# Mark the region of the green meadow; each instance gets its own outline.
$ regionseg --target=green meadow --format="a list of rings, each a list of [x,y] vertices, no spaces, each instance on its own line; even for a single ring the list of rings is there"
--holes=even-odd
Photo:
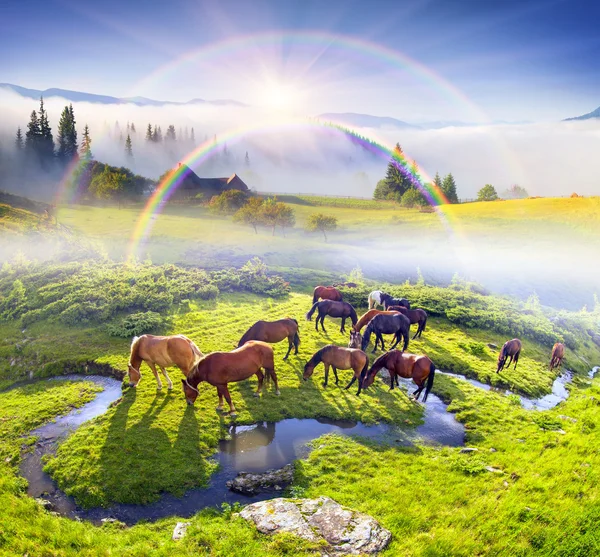
[[[436,214],[368,202],[297,196],[287,201],[296,209],[296,228],[283,234],[245,228],[200,207],[169,206],[157,220],[140,257],[152,261],[121,264],[141,207],[62,207],[57,222],[69,231],[67,241],[87,242],[107,258],[46,264],[19,259],[4,266],[0,273],[0,555],[160,555],[321,555],[322,549],[289,535],[263,536],[228,508],[201,511],[193,517],[185,539],[175,542],[170,537],[178,516],[124,528],[117,524],[95,526],[55,515],[26,495],[26,481],[19,474],[20,454],[34,442],[28,432],[94,397],[98,389],[91,382],[45,381],[45,377],[72,372],[125,372],[129,353],[128,316],[148,319],[157,334],[182,333],[194,340],[204,353],[231,350],[248,327],[259,319],[297,318],[300,326],[300,352],[283,362],[288,343],[274,345],[281,397],[268,386],[260,399],[253,397],[256,378],[229,386],[241,425],[292,418],[343,418],[367,423],[391,423],[409,431],[421,424],[425,407],[380,380],[357,398],[354,388],[343,390],[352,372],[340,371],[340,385],[322,386],[323,368],[319,366],[309,381],[302,380],[303,365],[316,350],[327,344],[347,345],[348,337],[339,333],[339,320],[326,319],[327,333],[318,332],[304,317],[312,302],[309,292],[316,283],[349,278],[327,264],[332,252],[366,238],[408,230],[444,237],[444,227]],[[408,298],[430,315],[423,338],[410,342],[409,351],[428,355],[441,371],[460,373],[498,388],[486,391],[446,375],[436,374],[433,392],[449,405],[448,410],[465,427],[468,452],[418,441],[410,447],[327,434],[315,441],[307,459],[296,461],[294,482],[286,494],[298,497],[329,496],[342,504],[370,514],[392,533],[392,542],[382,555],[435,556],[507,555],[586,556],[600,554],[600,436],[600,378],[590,379],[587,372],[600,362],[600,305],[576,312],[544,307],[534,298],[525,301],[494,295],[479,285],[460,280],[441,287],[400,277],[384,289]],[[59,486],[83,507],[155,502],[163,492],[182,495],[188,488],[205,486],[216,468],[211,458],[233,419],[216,412],[216,389],[204,384],[193,409],[185,404],[178,369],[169,370],[175,389],[158,391],[152,374],[146,366],[138,389],[123,389],[123,395],[107,412],[79,427],[46,462],[46,469]],[[529,233],[545,244],[567,236],[590,247],[598,244],[599,198],[463,204],[443,209],[449,221],[473,241],[485,235],[506,243]],[[564,367],[575,372],[568,399],[549,411],[526,411],[505,389],[533,399],[548,394],[559,371],[548,371],[550,349],[557,339],[568,345]],[[24,209],[8,208],[0,216],[5,237],[50,234],[55,229]],[[301,230],[308,215],[325,210],[337,215],[339,226],[327,243]],[[524,342],[518,368],[495,374],[498,347],[517,334]],[[343,293],[363,314],[368,292],[379,284],[353,274],[362,285]],[[255,254],[269,263],[268,271],[256,266],[239,267]],[[223,272],[223,262],[239,269]],[[272,277],[282,272],[285,282]]]

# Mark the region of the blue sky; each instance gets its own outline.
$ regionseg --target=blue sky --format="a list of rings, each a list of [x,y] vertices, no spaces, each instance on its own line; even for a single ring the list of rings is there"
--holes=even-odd
[[[397,117],[404,120],[473,119],[479,117],[472,105],[452,96],[439,85],[444,80],[456,87],[491,120],[553,120],[587,112],[600,105],[600,2],[572,0],[503,0],[337,1],[257,1],[223,0],[204,2],[175,0],[170,2],[106,0],[97,2],[19,0],[3,6],[0,21],[0,81],[40,89],[57,87],[118,96],[138,95],[173,100],[194,98],[232,98],[253,104],[265,99],[264,91],[271,86],[280,92],[268,98],[274,103],[282,97],[306,113],[352,111]],[[323,41],[308,45],[293,41],[282,46],[277,41],[257,46],[250,42],[224,55],[182,65],[156,79],[146,79],[157,68],[212,43],[254,33],[310,30],[347,35],[394,49],[424,65],[441,79],[431,84],[421,76],[368,55],[352,54]]]

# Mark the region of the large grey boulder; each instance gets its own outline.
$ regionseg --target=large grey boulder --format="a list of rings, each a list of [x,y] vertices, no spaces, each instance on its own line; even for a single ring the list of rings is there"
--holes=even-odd
[[[341,555],[373,554],[383,550],[391,541],[391,533],[380,526],[376,520],[365,514],[344,507],[328,497],[320,497],[316,499],[290,499],[280,498],[255,503],[247,506],[240,513],[241,517],[255,524],[258,530],[266,535],[281,532],[288,532],[313,542],[326,541],[330,550]]]
[[[234,479],[226,482],[226,485],[230,490],[248,495],[253,495],[263,491],[280,490],[289,484],[293,481],[294,468],[292,464],[289,464],[280,469],[272,469],[260,474],[243,472],[239,473]]]

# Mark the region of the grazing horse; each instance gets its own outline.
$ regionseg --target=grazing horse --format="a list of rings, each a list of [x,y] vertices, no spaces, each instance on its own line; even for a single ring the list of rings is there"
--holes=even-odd
[[[375,309],[371,309],[361,316],[353,327],[353,332],[360,332],[364,326],[370,322],[373,317],[380,314],[394,315],[399,311],[392,310],[388,311]]]
[[[353,282],[343,282],[339,283],[333,283],[332,286],[338,288],[342,287],[351,288],[357,288],[358,286],[358,284]]]
[[[167,381],[169,391],[173,387],[172,382],[167,373],[166,368],[173,365],[178,366],[186,377],[204,355],[192,341],[183,335],[165,336],[157,336],[146,334],[139,337],[134,337],[131,345],[128,369],[130,387],[136,387],[141,379],[140,367],[142,362],[146,362],[155,376],[158,386],[158,390],[162,390],[162,383],[156,369],[157,364]]]
[[[342,301],[342,294],[337,289],[332,286],[331,287],[321,286],[317,286],[313,292],[313,304],[320,299],[325,300]]]
[[[341,369],[345,370],[352,369],[354,373],[352,380],[346,385],[345,390],[349,389],[359,376],[360,377],[357,395],[361,393],[361,384],[369,364],[368,356],[362,350],[345,348],[332,345],[327,345],[316,352],[306,364],[304,370],[303,378],[306,380],[313,375],[314,369],[319,363],[323,362],[325,369],[325,377],[323,387],[327,386],[329,371],[329,367],[332,367],[335,378],[336,386],[338,383],[337,369]]]
[[[259,341],[249,341],[240,347],[230,352],[214,352],[201,359],[186,379],[182,379],[183,388],[187,403],[193,405],[199,393],[198,386],[200,382],[205,381],[216,387],[219,398],[219,404],[216,411],[222,412],[224,396],[230,407],[230,416],[236,416],[236,410],[232,402],[227,383],[242,381],[255,374],[258,379],[258,388],[254,396],[259,397],[261,393],[264,375],[260,368],[264,368],[266,375],[273,379],[276,390],[276,395],[280,394],[277,379],[274,368],[274,360],[273,349],[269,344]]]
[[[354,326],[357,321],[357,315],[355,310],[352,305],[346,302],[325,300],[323,301],[314,303],[312,307],[306,315],[306,319],[310,321],[314,312],[318,309],[318,315],[316,321],[315,328],[318,332],[318,326],[320,321],[323,332],[326,332],[324,325],[325,316],[329,315],[331,317],[338,318],[342,318],[342,320],[340,332],[345,333],[345,321],[349,316]]]
[[[375,309],[379,306],[384,307],[382,299],[382,295],[388,295],[383,292],[376,290],[378,291],[373,291],[369,294],[368,299],[368,309]]]
[[[412,378],[418,388],[413,394],[416,401],[425,387],[423,402],[426,402],[429,393],[433,385],[435,373],[435,367],[429,357],[422,355],[416,355],[403,352],[396,350],[390,350],[375,360],[375,361],[363,379],[362,388],[366,389],[372,384],[376,375],[382,368],[386,368],[390,375],[390,390],[394,389],[394,383],[397,382],[397,377]]]
[[[551,355],[550,368],[551,371],[556,368],[559,368],[562,364],[564,358],[565,350],[565,345],[561,343],[556,343],[553,347]]]
[[[395,334],[395,342],[390,349],[395,348],[402,336],[404,339],[403,351],[407,349],[409,341],[410,322],[408,318],[400,313],[394,315],[385,315],[381,314],[374,317],[368,324],[363,338],[361,344],[361,349],[364,351],[368,346],[371,334],[374,333],[376,337],[373,353],[376,351],[378,342],[381,344],[381,350],[385,349],[383,334]],[[354,333],[359,335],[361,333]]]
[[[407,299],[401,298],[394,298],[390,295],[382,292],[381,297],[381,301],[383,305],[386,310],[391,306],[401,306],[407,308],[405,309],[410,309],[410,303]]]
[[[298,347],[300,343],[300,339],[298,333],[298,323],[295,319],[287,318],[272,322],[264,321],[258,321],[247,330],[238,343],[238,348],[250,340],[257,340],[269,343],[276,343],[288,338],[288,350],[283,360],[287,359],[293,347],[295,347],[295,355],[298,355]]]
[[[522,346],[520,339],[513,339],[506,342],[500,352],[498,359],[497,373],[510,366],[514,360],[514,369],[516,369]],[[507,362],[508,357],[511,359]]]
[[[417,330],[414,336],[413,335],[413,340],[418,337],[421,337],[422,333],[425,329],[428,316],[426,312],[422,309],[416,308],[418,309],[410,310],[402,306],[392,306],[388,307],[388,311],[397,311],[405,315],[409,318],[411,324],[418,324]]]

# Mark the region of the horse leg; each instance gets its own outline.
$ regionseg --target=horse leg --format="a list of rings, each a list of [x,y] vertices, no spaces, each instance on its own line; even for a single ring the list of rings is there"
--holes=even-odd
[[[516,353],[514,360],[514,370],[516,370],[518,361],[519,359],[520,351]]]
[[[346,332],[345,331],[345,317],[343,317],[342,319],[340,331],[342,333]]]
[[[172,390],[173,389],[173,385],[171,380],[167,372],[165,367],[159,366],[164,376],[167,381],[168,385],[168,390]]]
[[[161,390],[162,388],[162,383],[159,376],[154,363],[153,362],[147,361],[148,366],[150,367],[154,375],[157,382],[157,390]]]
[[[345,390],[347,390],[353,385],[357,378],[356,371],[355,374],[351,380],[347,385],[345,388]]]
[[[217,392],[219,399],[219,404],[216,408],[217,412],[223,412],[223,390],[222,386],[217,386]]]
[[[230,394],[228,390],[227,384],[225,384],[222,388],[225,398],[230,408],[230,416],[234,417],[237,415],[235,407],[232,402]]]
[[[291,337],[288,337],[288,350],[286,354],[283,359],[284,361],[287,360],[288,357],[292,349],[293,345],[293,337],[289,336]]]
[[[326,334],[326,330],[324,326],[325,315],[324,314],[321,318],[321,327],[324,333],[325,332]]]
[[[505,366],[505,368],[509,368],[514,359],[515,358],[511,355],[508,356],[508,361]]]
[[[389,371],[390,379],[390,391],[394,389],[394,383],[395,373],[392,373],[394,372],[387,370]]]
[[[260,369],[256,372],[256,375],[258,379],[258,386],[257,390],[254,394],[255,397],[260,397],[261,392],[263,384],[263,381],[264,375]]]
[[[397,346],[400,341],[400,335],[401,334],[397,333],[395,335],[395,340],[394,344],[390,347],[390,350],[392,350]]]
[[[337,372],[337,371],[336,367],[332,365],[332,368],[335,378],[336,385],[340,384],[339,383]]]
[[[319,314],[316,319],[315,322],[315,328],[318,333],[319,318],[320,320],[321,316],[321,315]]]
[[[274,368],[265,368],[265,372],[267,376],[268,377],[272,378],[276,390],[275,394],[278,396],[281,394],[278,385],[277,375],[276,374]]]
[[[325,373],[323,387],[327,387],[329,371],[329,364],[324,364],[325,369]]]

